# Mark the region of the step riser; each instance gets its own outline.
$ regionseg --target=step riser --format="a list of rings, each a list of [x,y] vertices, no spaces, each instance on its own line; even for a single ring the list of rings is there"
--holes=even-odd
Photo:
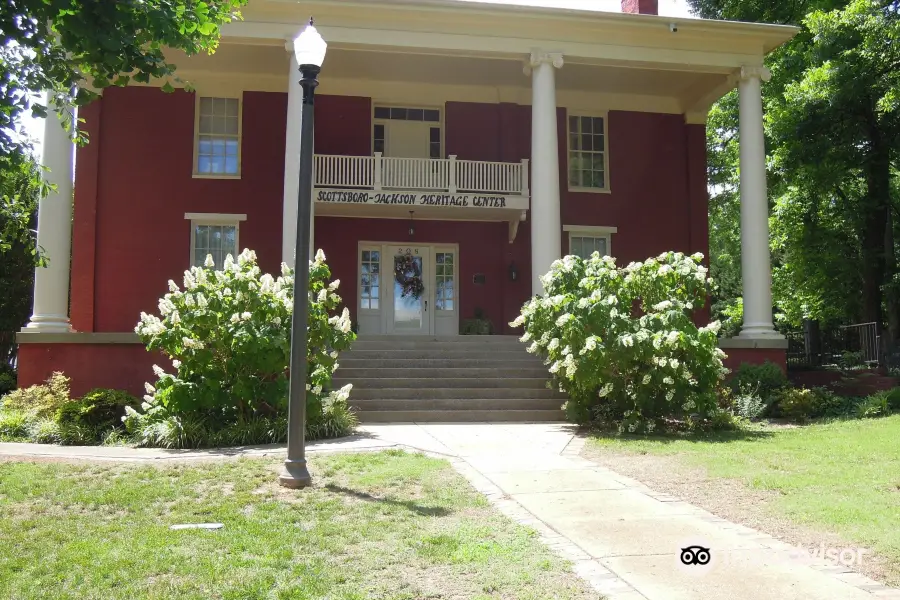
[[[522,410],[560,410],[563,402],[559,399],[424,399],[418,400],[386,399],[382,400],[374,399],[354,399],[351,395],[350,406],[360,414],[375,411],[433,411]]]
[[[400,423],[405,422],[558,422],[566,420],[563,412],[559,410],[546,411],[524,410],[502,410],[500,411],[400,411],[366,412],[359,413],[359,417],[362,422]]]
[[[517,335],[466,336],[458,335],[454,336],[404,335],[371,335],[367,334],[358,337],[355,343],[375,343],[380,342],[385,343],[408,342],[414,342],[420,344],[469,344],[473,343],[492,344],[521,344]]]
[[[431,359],[415,357],[401,360],[356,358],[349,354],[342,354],[339,358],[340,372],[351,369],[393,369],[397,368],[408,369],[525,369],[539,372],[544,377],[548,376],[547,367],[539,361],[526,357],[519,359],[495,359],[439,358]]]
[[[421,378],[404,377],[388,378],[346,378],[340,373],[335,374],[340,376],[333,379],[333,384],[336,389],[352,382],[355,389],[410,388],[425,390],[439,388],[466,388],[493,389],[497,388],[508,389],[546,389],[546,378],[508,378],[463,377],[453,378],[449,377]]]
[[[427,389],[409,388],[396,388],[364,389],[354,386],[350,396],[350,401],[372,399],[378,400],[385,399],[397,399],[404,400],[409,399],[420,400],[443,399],[555,399],[564,400],[566,396],[554,390],[544,389],[521,389],[499,388],[490,389],[478,388],[431,388]]]
[[[457,351],[496,349],[501,350],[525,352],[525,346],[518,342],[500,344],[479,342],[458,342],[454,343],[402,341],[389,342],[385,341],[369,342],[357,340],[352,345],[352,350],[420,350],[443,349]]]
[[[502,379],[535,379],[542,382],[546,382],[546,371],[540,367],[524,368],[418,368],[411,367],[395,368],[346,368],[347,364],[342,362],[340,367],[335,374],[337,378],[360,382],[372,379],[392,379],[401,380],[406,379],[421,380],[430,379],[434,381],[434,385],[439,386],[439,382],[448,379],[457,379],[470,380],[474,378],[495,380]]]
[[[469,360],[530,360],[543,365],[541,358],[530,355],[522,350],[511,350],[493,349],[481,347],[477,350],[471,351],[461,351],[433,348],[418,350],[369,350],[353,349],[340,354],[341,359],[380,360],[394,360],[400,362],[407,360],[425,359],[438,360],[464,359]]]

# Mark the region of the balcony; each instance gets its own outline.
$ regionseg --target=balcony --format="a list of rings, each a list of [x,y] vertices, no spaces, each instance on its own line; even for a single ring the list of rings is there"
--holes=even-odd
[[[529,176],[527,159],[517,163],[459,160],[454,156],[442,159],[383,157],[380,152],[371,156],[315,155],[314,172],[314,187],[354,190],[417,192],[443,193],[452,195],[463,194],[502,195],[529,197]]]

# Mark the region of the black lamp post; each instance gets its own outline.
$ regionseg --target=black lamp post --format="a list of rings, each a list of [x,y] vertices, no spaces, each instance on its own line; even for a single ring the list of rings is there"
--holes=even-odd
[[[317,78],[324,60],[327,44],[317,31],[311,17],[309,24],[293,41],[295,55],[301,76],[300,84],[303,90],[303,101],[301,115],[299,181],[294,280],[294,299],[291,344],[287,442],[287,456],[278,483],[287,488],[302,488],[312,484],[305,457],[305,427],[307,386],[307,343],[310,228],[312,193],[314,102],[315,90],[318,84]]]

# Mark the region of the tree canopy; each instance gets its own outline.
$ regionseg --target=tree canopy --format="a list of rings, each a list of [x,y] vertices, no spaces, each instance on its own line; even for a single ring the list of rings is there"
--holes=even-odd
[[[888,324],[891,341],[900,341],[900,279],[897,275],[896,212],[900,206],[898,179],[900,138],[900,0],[689,0],[695,12],[708,18],[799,24],[802,33],[766,59],[774,77],[764,88],[769,173],[775,304],[781,324],[792,327],[809,318],[832,322],[878,322]],[[736,93],[732,93],[718,104],[711,113],[708,130],[710,176],[714,192],[710,203],[712,271],[724,282],[716,305],[721,315],[737,302],[739,283],[739,214]]]
[[[0,155],[25,151],[25,145],[19,134],[22,115],[30,109],[37,117],[46,115],[46,105],[33,99],[36,93],[48,91],[49,103],[64,109],[89,102],[99,90],[111,85],[125,85],[131,80],[147,83],[153,78],[166,82],[175,77],[175,66],[165,60],[164,47],[175,48],[190,54],[213,51],[217,47],[221,25],[240,17],[238,10],[247,0],[123,0],[107,1],[85,0],[5,0],[0,6]]]

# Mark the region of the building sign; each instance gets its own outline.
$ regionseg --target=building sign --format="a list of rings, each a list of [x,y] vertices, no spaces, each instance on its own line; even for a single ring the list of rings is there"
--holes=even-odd
[[[314,193],[315,201],[321,203],[388,205],[416,207],[426,206],[467,208],[465,207],[504,209],[527,210],[529,206],[528,197],[481,194],[453,194],[433,193],[350,190],[316,189]]]

